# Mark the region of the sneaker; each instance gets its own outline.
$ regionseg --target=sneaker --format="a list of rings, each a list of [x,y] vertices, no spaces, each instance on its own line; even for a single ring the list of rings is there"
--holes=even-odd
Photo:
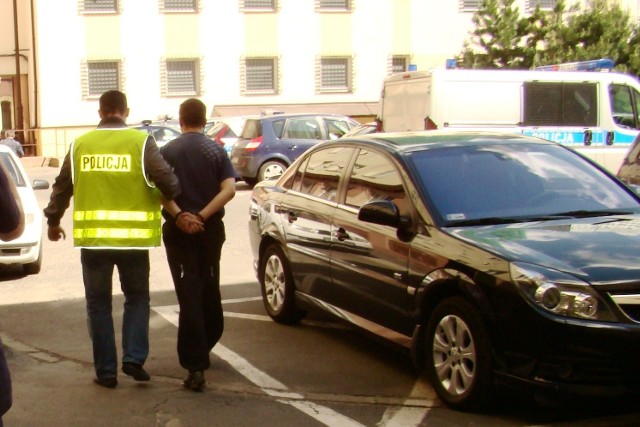
[[[118,382],[116,377],[105,377],[103,378],[95,378],[94,381],[97,384],[103,387],[110,388],[116,388]]]
[[[188,375],[183,381],[183,386],[194,391],[202,391],[206,383],[203,371],[189,371]]]
[[[133,377],[137,381],[150,381],[150,375],[143,369],[142,365],[137,364],[132,362],[124,362],[122,366],[122,371],[127,375]]]

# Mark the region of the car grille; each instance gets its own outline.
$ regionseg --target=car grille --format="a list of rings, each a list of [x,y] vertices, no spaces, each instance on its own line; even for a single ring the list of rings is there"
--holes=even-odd
[[[618,307],[629,319],[634,321],[640,323],[640,294],[636,293],[637,294],[610,294],[611,298]]]
[[[4,249],[0,249],[0,256],[13,256],[20,255],[22,251],[22,249],[20,248],[8,248]]]

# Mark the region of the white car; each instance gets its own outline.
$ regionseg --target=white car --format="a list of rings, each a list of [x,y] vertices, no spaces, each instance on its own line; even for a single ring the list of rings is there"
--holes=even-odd
[[[238,140],[242,132],[245,123],[248,118],[254,118],[259,116],[232,116],[230,117],[216,117],[210,120],[215,120],[215,124],[207,131],[205,131],[205,134],[214,141],[224,147],[226,152],[229,153],[234,145]]]
[[[0,241],[0,264],[6,265],[15,264],[22,264],[26,274],[36,274],[40,272],[42,260],[43,215],[33,189],[49,189],[49,181],[36,179],[31,184],[24,168],[18,158],[9,147],[0,144],[0,160],[8,173],[15,183],[21,200],[25,215],[25,229],[21,236],[14,240],[8,242]]]

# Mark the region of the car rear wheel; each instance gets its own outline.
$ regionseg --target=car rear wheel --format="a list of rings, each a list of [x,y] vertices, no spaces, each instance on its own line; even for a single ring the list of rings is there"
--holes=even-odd
[[[259,275],[264,305],[271,318],[277,322],[285,324],[293,324],[298,322],[304,317],[305,313],[297,308],[295,301],[295,287],[286,257],[278,245],[271,245],[266,249],[262,258],[260,271]]]
[[[475,307],[464,299],[459,297],[451,297],[440,302],[433,312],[429,320],[425,337],[425,354],[427,374],[440,398],[449,406],[456,409],[478,409],[488,402],[491,395],[492,383],[492,362],[490,339],[482,320]]]
[[[260,181],[277,179],[283,174],[287,167],[281,162],[277,161],[266,161],[260,168],[258,174],[258,180]]]

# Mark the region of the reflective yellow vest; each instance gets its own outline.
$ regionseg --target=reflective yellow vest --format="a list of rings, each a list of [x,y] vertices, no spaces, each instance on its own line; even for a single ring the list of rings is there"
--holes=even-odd
[[[73,143],[71,156],[74,188],[74,205],[73,224],[74,246],[126,249],[146,248],[160,245],[161,231],[160,193],[146,178],[143,160],[144,146],[148,133],[139,130],[124,128],[99,128],[80,137]]]

